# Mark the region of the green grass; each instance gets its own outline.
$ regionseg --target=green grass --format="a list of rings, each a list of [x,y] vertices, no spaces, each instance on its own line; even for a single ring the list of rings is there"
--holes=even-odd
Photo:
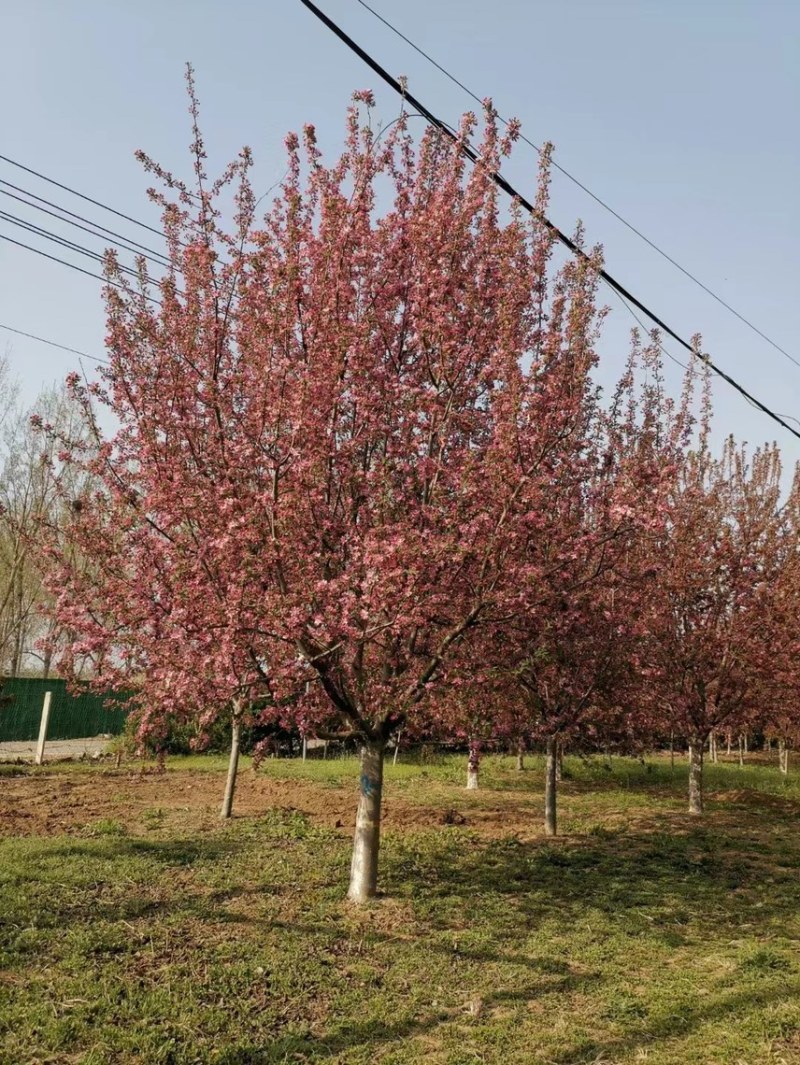
[[[299,1062],[404,1065],[578,1065],[645,1062],[649,1065],[757,1065],[800,1061],[800,780],[782,780],[774,767],[709,766],[707,817],[698,822],[683,815],[686,766],[616,759],[610,773],[599,759],[566,761],[561,823],[568,834],[551,842],[537,835],[542,773],[536,758],[522,775],[499,756],[483,762],[483,790],[468,797],[462,788],[463,759],[387,767],[388,799],[443,808],[530,807],[531,831],[488,839],[460,826],[385,834],[382,855],[382,899],[358,911],[344,902],[350,842],[342,832],[319,827],[289,807],[201,831],[176,830],[161,807],[145,811],[140,831],[126,827],[126,817],[88,821],[77,835],[0,841],[0,1063],[44,1062],[258,1065]],[[275,778],[306,777],[321,787],[354,785],[358,763],[349,761],[269,761],[262,771]],[[191,758],[170,763],[171,769],[222,772],[225,760]],[[101,768],[86,765],[58,771],[100,775]]]

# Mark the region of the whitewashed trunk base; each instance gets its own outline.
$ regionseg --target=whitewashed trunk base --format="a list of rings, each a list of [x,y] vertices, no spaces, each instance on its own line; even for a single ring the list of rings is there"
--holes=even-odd
[[[558,772],[558,759],[557,742],[555,736],[549,736],[547,740],[545,772],[545,815],[544,826],[546,835],[554,837],[557,833],[557,794]]]
[[[378,856],[379,852],[381,803],[385,746],[382,742],[372,741],[364,744],[361,750],[361,770],[359,786],[359,799],[353,848],[348,897],[353,903],[364,903],[377,895]]]
[[[240,724],[238,720],[234,720],[231,732],[231,747],[225,791],[220,815],[222,819],[229,819],[232,815],[233,802],[237,778],[240,746]]]
[[[703,762],[703,745],[702,740],[696,740],[689,746],[689,814],[697,816],[703,814],[703,797],[702,784]]]
[[[477,790],[479,786],[480,747],[476,744],[471,742],[469,750],[467,766],[467,777],[466,788],[469,790]]]

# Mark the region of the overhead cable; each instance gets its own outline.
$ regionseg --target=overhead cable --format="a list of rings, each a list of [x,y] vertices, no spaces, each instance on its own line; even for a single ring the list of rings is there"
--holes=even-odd
[[[470,145],[460,140],[456,134],[380,64],[310,0],[299,1],[404,100],[421,113],[434,128],[458,145],[460,151],[476,165],[481,165],[480,157]],[[605,269],[593,267],[601,278],[618,294],[642,312],[660,329],[676,341],[693,356],[701,360],[718,376],[738,392],[749,402],[800,440],[800,431],[793,428],[780,416],[760,401],[713,361],[709,355],[698,351],[645,304],[634,295]],[[544,225],[552,235],[574,255],[587,262],[591,261],[586,252],[546,217],[537,212],[532,203],[523,196],[498,171],[488,171],[492,181]]]
[[[792,355],[679,262],[559,163],[555,158],[551,158],[551,165],[561,173],[622,224],[750,329],[799,368],[800,361]],[[356,0],[359,4],[433,66],[477,103],[483,104],[482,98],[466,85],[364,0]],[[519,138],[541,155],[542,148],[520,132]],[[509,120],[498,116],[503,125],[509,126]]]
[[[8,332],[19,335],[38,342],[61,350],[69,352],[98,363],[104,364],[108,365],[108,360],[89,354],[80,350],[33,334],[10,326],[0,322],[0,328]]]

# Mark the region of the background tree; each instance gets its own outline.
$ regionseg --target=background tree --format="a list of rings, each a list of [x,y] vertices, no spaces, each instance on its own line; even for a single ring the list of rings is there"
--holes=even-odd
[[[635,333],[629,363],[608,411],[600,406],[589,377],[596,356],[589,346],[562,352],[558,371],[564,375],[564,403],[570,405],[569,427],[550,456],[551,472],[547,507],[536,514],[529,537],[521,543],[526,579],[518,586],[511,620],[500,632],[495,655],[496,669],[510,686],[509,700],[514,704],[527,737],[546,746],[545,831],[552,836],[558,827],[556,794],[560,749],[568,739],[585,748],[635,730],[641,711],[633,678],[640,673],[645,622],[642,600],[653,573],[647,560],[655,535],[663,528],[665,491],[674,473],[691,397],[688,389],[677,412],[663,394],[657,338],[643,350]]]
[[[748,724],[751,730],[762,731],[769,740],[776,739],[780,772],[787,774],[789,766],[789,750],[800,745],[800,678],[797,667],[800,656],[800,468],[796,468],[790,491],[781,508],[780,542],[776,553],[778,558],[772,582],[769,624],[770,670],[759,677],[759,691],[754,701],[756,706]]]
[[[42,392],[29,411],[16,403],[12,381],[6,381],[7,397],[0,427],[0,672],[14,677],[25,671],[41,672],[46,677],[50,672],[53,652],[58,643],[58,634],[53,618],[45,610],[49,597],[43,584],[40,560],[32,544],[40,518],[54,520],[61,504],[56,486],[57,477],[69,480],[74,491],[74,474],[61,468],[57,445],[53,439],[44,440],[31,424],[32,416],[51,427],[54,432],[76,435],[79,412],[63,388],[51,388]]]
[[[702,777],[703,747],[712,731],[735,726],[759,712],[759,697],[776,665],[773,655],[774,610],[781,564],[780,460],[775,446],[755,451],[750,459],[730,438],[720,459],[712,458],[708,442],[708,403],[697,449],[688,454],[668,504],[666,533],[654,556],[658,563],[658,577],[653,583],[653,611],[650,621],[650,658],[656,674],[651,692],[664,703],[676,727],[690,742],[689,810],[694,814],[702,813]]]

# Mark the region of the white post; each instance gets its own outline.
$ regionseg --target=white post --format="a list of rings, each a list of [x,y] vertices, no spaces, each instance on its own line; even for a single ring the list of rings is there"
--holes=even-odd
[[[40,766],[43,762],[44,752],[49,720],[51,705],[52,693],[47,691],[44,697],[43,706],[40,724],[40,728],[35,758],[35,764]]]
[[[304,733],[302,740],[302,761],[305,762],[307,757],[307,738]]]

